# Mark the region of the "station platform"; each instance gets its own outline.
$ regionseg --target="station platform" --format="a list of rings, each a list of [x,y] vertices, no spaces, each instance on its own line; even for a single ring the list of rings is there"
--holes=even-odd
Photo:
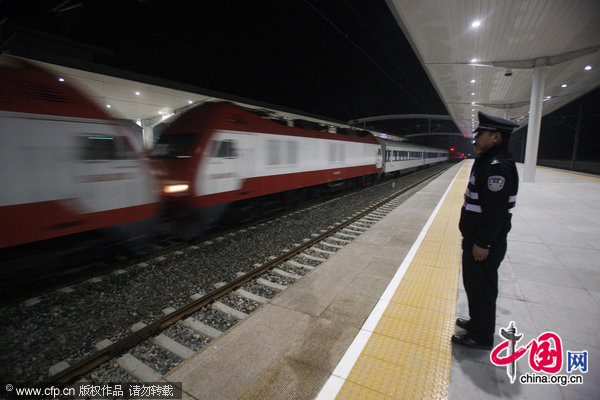
[[[506,340],[497,334],[512,321],[523,338],[517,346],[525,345],[546,331],[560,335],[565,356],[560,375],[583,375],[583,383],[563,386],[556,384],[521,384],[518,376],[532,372],[526,355],[517,362],[517,380],[511,384],[506,368],[491,364],[490,352],[453,346],[450,339],[455,330],[455,316],[469,316],[460,274],[461,238],[457,226],[471,162],[464,161],[452,167],[314,270],[163,377],[167,381],[183,384],[183,399],[492,399],[501,398],[556,399],[600,398],[600,345],[596,337],[600,321],[600,179],[594,176],[541,168],[537,168],[536,183],[521,183],[506,257],[500,268],[495,346]],[[587,351],[587,373],[577,369],[567,374],[566,350],[576,352]]]

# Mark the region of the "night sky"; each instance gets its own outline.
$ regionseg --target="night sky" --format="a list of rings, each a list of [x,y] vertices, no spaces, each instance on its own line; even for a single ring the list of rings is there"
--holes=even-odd
[[[226,98],[238,97],[289,111],[298,111],[340,121],[390,114],[448,114],[445,108],[384,0],[245,0],[194,1],[152,0],[50,0],[38,1],[4,0],[0,2],[0,20],[7,19],[0,27],[0,44],[3,52],[86,70],[126,77],[131,73],[150,84],[169,82],[197,87],[199,92],[214,91]],[[402,134],[423,132],[429,124],[426,120],[404,120],[370,125],[373,129]],[[468,140],[455,137],[439,137],[428,139],[426,143],[443,147],[456,146],[466,152],[471,148]],[[431,121],[432,132],[459,132],[452,121]],[[541,144],[540,152],[554,152],[557,146]],[[568,152],[561,146],[561,155]]]

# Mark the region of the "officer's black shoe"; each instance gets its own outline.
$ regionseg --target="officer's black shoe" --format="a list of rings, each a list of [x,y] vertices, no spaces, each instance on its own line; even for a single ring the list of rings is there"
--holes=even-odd
[[[456,325],[461,328],[467,330],[468,330],[469,322],[469,320],[468,319],[458,318],[456,320]]]
[[[476,349],[492,350],[492,345],[488,345],[477,341],[471,337],[468,333],[464,334],[454,334],[452,337],[452,342],[458,344],[468,347]]]

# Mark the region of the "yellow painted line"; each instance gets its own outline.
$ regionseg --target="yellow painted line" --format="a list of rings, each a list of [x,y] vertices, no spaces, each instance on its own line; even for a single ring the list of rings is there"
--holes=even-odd
[[[437,399],[447,398],[448,392],[452,349],[450,340],[454,330],[456,301],[459,275],[461,246],[458,222],[471,163],[466,163],[459,171],[438,205],[388,287],[352,344],[317,397],[317,399]]]
[[[560,171],[555,169],[543,167],[536,167],[539,169],[544,170],[555,173],[576,177],[595,181],[600,182],[600,178],[592,177],[590,176],[573,173]]]

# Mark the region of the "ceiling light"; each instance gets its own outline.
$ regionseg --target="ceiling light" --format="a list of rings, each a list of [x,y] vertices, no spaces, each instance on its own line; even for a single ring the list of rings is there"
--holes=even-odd
[[[471,63],[475,63],[479,60],[477,58],[473,58],[471,61]]]
[[[475,28],[476,28],[480,26],[481,24],[482,23],[478,20],[475,21],[470,25]]]
[[[583,69],[587,70],[591,70],[592,68],[592,66],[590,65],[588,65]]]
[[[137,91],[136,90],[135,95],[139,96],[141,94],[139,93],[141,92]]]
[[[58,78],[59,83],[60,82],[64,82],[65,81],[64,78],[60,77],[61,78]]]
[[[188,104],[192,104],[194,102],[192,100],[188,100]]]
[[[476,83],[476,81],[477,80],[473,79],[469,82],[472,83]]]
[[[163,113],[162,109],[161,111],[160,109],[159,114],[162,115]]]
[[[563,88],[565,88],[569,85],[565,84],[562,84],[561,87]]]
[[[106,105],[107,108],[111,108],[111,105],[109,104]]]
[[[476,94],[473,92],[470,94],[473,96]]]
[[[472,110],[473,111],[475,111],[474,107]]]

